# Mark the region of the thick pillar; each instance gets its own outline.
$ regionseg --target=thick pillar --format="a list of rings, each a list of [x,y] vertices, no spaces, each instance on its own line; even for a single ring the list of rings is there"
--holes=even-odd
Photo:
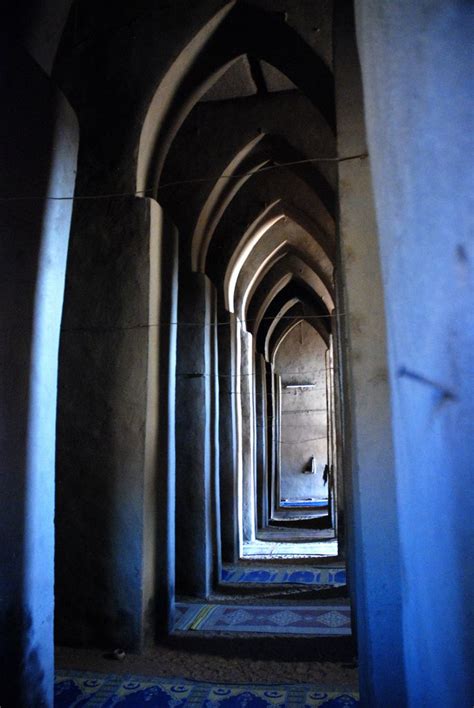
[[[176,433],[176,362],[178,306],[178,234],[176,228],[165,216],[157,203],[150,200],[151,212],[151,237],[150,254],[152,279],[150,285],[150,317],[151,323],[148,365],[147,458],[145,484],[145,526],[144,559],[145,587],[144,608],[152,619],[156,608],[156,630],[167,633],[172,630],[174,622],[175,578],[175,559]],[[155,558],[156,570],[156,585],[154,575],[154,565],[148,559]]]
[[[217,328],[218,346],[219,400],[219,442],[220,472],[219,476],[220,486],[221,530],[222,556],[223,562],[230,563],[237,561],[239,553],[237,514],[237,453],[236,388],[236,344],[235,340],[236,324],[235,315],[220,307],[218,311],[218,318],[219,324]]]
[[[267,395],[266,388],[266,363],[263,354],[256,353],[255,376],[256,426],[256,465],[257,487],[257,519],[258,527],[262,528],[266,526],[268,522],[268,496],[266,492],[267,482],[266,476],[267,460],[267,439],[266,430],[267,422],[266,399]]]
[[[74,212],[60,351],[57,465],[56,562],[57,640],[72,645],[120,646],[138,650],[149,632],[154,602],[156,470],[157,465],[167,466],[168,447],[161,459],[156,435],[159,401],[155,358],[159,358],[157,318],[160,311],[160,261],[164,238],[174,239],[173,232],[163,234],[160,210],[155,203],[140,197],[79,202]]]
[[[222,550],[221,525],[220,478],[220,454],[219,439],[220,435],[219,420],[220,416],[219,401],[219,392],[220,388],[218,354],[218,320],[217,293],[215,288],[211,288],[211,324],[210,328],[211,346],[211,474],[212,520],[213,580],[217,585],[222,576]]]
[[[280,504],[281,459],[282,455],[281,434],[281,375],[277,374],[273,366],[273,395],[274,425],[273,432],[274,462],[272,471],[271,486],[271,516],[279,508]]]
[[[180,275],[178,347],[176,394],[176,555],[177,593],[204,598],[210,594],[212,586],[213,552],[212,545],[212,460],[212,360],[211,333],[212,311],[211,283],[205,274],[185,272]]]
[[[348,516],[348,563],[360,661],[359,679],[362,705],[398,708],[404,704],[401,620],[401,594],[402,582],[398,544],[398,517],[396,505],[396,485],[391,430],[390,393],[387,378],[387,363],[383,293],[380,269],[369,160],[361,158],[341,162],[339,166],[339,231],[342,283],[344,302],[338,309],[344,313],[344,351],[347,378],[345,394],[346,422],[346,512]],[[350,3],[343,3],[335,17],[335,70],[338,136],[338,154],[342,157],[366,153],[366,148],[360,75]]]
[[[71,107],[35,62],[22,50],[11,47],[2,34],[1,56],[2,70],[0,124],[1,128],[0,219],[0,327],[1,412],[0,417],[0,493],[2,501],[0,559],[1,574],[0,609],[0,704],[6,708],[21,706],[53,706],[54,525],[56,400],[58,347],[72,201],[52,199],[73,195],[78,141],[77,121]]]
[[[333,438],[334,442],[333,455],[333,478],[335,490],[335,516],[334,523],[338,541],[338,553],[339,557],[345,557],[346,553],[345,491],[344,486],[344,432],[345,428],[344,417],[344,398],[341,373],[341,361],[343,361],[341,336],[342,338],[345,326],[339,327],[341,319],[335,310],[332,319],[332,332],[330,352],[330,374],[332,388],[333,406],[334,415],[333,420]]]
[[[474,581],[472,559],[474,399],[474,245],[472,237],[472,192],[473,182],[472,39],[474,28],[474,5],[469,2],[356,1],[358,38],[363,71],[365,102],[387,310],[397,488],[396,511],[398,517],[403,573],[403,614],[406,705],[442,707],[472,706],[474,693],[474,645],[471,614]]]
[[[254,407],[253,392],[254,388],[253,379],[253,337],[239,323],[240,341],[240,398],[241,420],[242,468],[242,530],[244,543],[253,541],[255,537],[256,524],[255,509],[256,487],[254,458]]]
[[[275,452],[276,418],[274,380],[273,365],[266,361],[266,388],[267,394],[266,399],[267,421],[267,457],[266,480],[268,519],[271,519],[274,511],[273,496],[273,481],[275,473]]]

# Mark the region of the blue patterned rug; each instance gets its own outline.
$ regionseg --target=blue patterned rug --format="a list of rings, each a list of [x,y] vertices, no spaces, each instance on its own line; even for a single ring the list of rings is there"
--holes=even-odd
[[[255,633],[262,633],[275,635],[346,636],[351,634],[351,612],[349,604],[308,606],[304,605],[248,605],[177,602],[175,610],[175,630],[186,631],[190,630],[220,632]]]
[[[327,507],[328,503],[327,499],[323,500],[280,500],[280,507],[285,508],[298,508],[302,507],[309,508],[320,508]]]
[[[298,568],[296,565],[286,569],[276,568],[263,568],[253,569],[243,566],[228,565],[222,568],[222,574],[221,578],[223,583],[289,584],[321,585],[335,587],[340,587],[346,585],[346,569],[343,567],[327,567],[323,566],[312,568]]]
[[[276,706],[291,708],[350,708],[360,705],[357,692],[337,690],[323,690],[319,687],[309,684],[274,685],[258,684],[237,684],[207,683],[181,679],[158,678],[141,676],[108,675],[68,670],[57,670],[55,681],[55,708],[78,708],[82,706],[106,708],[120,707],[143,708],[167,707],[178,708],[185,706],[193,706],[203,708],[272,708]]]

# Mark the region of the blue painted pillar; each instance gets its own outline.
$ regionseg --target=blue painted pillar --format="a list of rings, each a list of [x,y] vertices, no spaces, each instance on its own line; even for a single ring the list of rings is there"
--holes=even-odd
[[[55,201],[50,198],[73,195],[78,141],[78,126],[72,109],[35,62],[22,51],[6,46],[2,36],[0,108],[1,155],[0,196],[20,198],[0,202],[0,376],[0,496],[2,504],[0,558],[0,705],[5,706],[52,706],[53,676],[55,436],[58,347],[72,201]]]
[[[473,566],[472,562],[474,441],[474,245],[472,230],[473,157],[474,153],[473,68],[474,4],[460,0],[416,2],[412,0],[356,0],[357,33],[362,66],[366,116],[386,302],[397,490],[396,508],[399,524],[402,569],[403,624],[407,706],[442,708],[472,706],[474,697]]]
[[[340,287],[343,300],[340,304],[343,364],[346,368],[344,406],[345,439],[343,467],[344,473],[345,506],[347,518],[347,560],[359,655],[359,675],[362,705],[367,706],[397,708],[404,705],[401,601],[402,578],[399,553],[398,515],[396,504],[396,483],[391,426],[390,390],[388,380],[384,303],[369,159],[357,157],[339,164],[339,211]],[[341,2],[335,14],[335,63],[338,151],[340,157],[363,155],[366,149],[361,78],[356,46],[354,20],[350,2]]]

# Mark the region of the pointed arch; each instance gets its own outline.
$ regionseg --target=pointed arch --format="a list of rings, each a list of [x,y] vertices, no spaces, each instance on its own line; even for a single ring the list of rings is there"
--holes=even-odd
[[[234,1],[225,5],[196,35],[175,60],[158,87],[148,109],[143,125],[138,146],[137,191],[149,190],[155,196],[166,155],[174,137],[193,106],[208,89],[240,56],[247,54],[265,60],[290,78],[316,106],[331,128],[335,127],[334,84],[332,73],[323,61],[285,21],[280,14],[267,12],[257,7]]]
[[[249,323],[248,330],[253,333],[257,332],[264,313],[279,292],[291,281],[303,283],[318,297],[325,312],[329,313],[328,306],[324,301],[318,291],[321,281],[311,268],[297,256],[288,255],[278,261],[262,280],[249,305],[248,310]]]
[[[275,296],[264,312],[258,327],[254,333],[256,350],[265,355],[266,338],[275,318],[281,311],[284,306],[292,299],[301,302],[303,307],[307,306],[311,308],[311,315],[319,325],[326,330],[328,337],[331,330],[331,316],[315,292],[304,282],[296,280],[290,280]]]
[[[261,282],[275,265],[285,257],[296,257],[311,269],[318,284],[316,290],[318,294],[329,309],[334,308],[334,290],[320,267],[318,259],[304,249],[291,243],[287,239],[282,239],[281,243],[264,259],[260,263],[260,265],[253,269],[253,275],[248,281],[241,284],[241,289],[236,288],[237,293],[236,302],[240,302],[240,317],[245,322],[248,305]]]
[[[262,133],[245,145],[226,166],[211,190],[200,213],[192,236],[191,255],[191,267],[193,271],[204,272],[208,249],[218,223],[223,214],[235,195],[246,182],[258,173],[261,168],[273,165],[297,162],[304,159],[303,154],[294,149],[281,136],[269,135]],[[331,217],[335,219],[335,193],[325,178],[314,165],[305,164],[288,166],[292,173],[314,189],[316,197],[320,201]]]

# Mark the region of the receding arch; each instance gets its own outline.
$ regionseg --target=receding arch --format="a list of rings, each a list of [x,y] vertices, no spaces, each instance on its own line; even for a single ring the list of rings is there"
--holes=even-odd
[[[140,135],[138,150],[136,188],[138,193],[145,194],[155,191],[164,159],[163,153],[170,145],[174,135],[185,118],[182,109],[174,121],[170,118],[174,112],[174,105],[177,101],[177,94],[183,82],[204,50],[210,38],[232,9],[235,4],[236,0],[232,0],[219,11],[201,28],[178,56],[159,84],[147,111]],[[221,65],[219,75],[216,71],[209,79],[210,84],[226,71],[231,62]],[[206,92],[204,86],[200,93]],[[200,98],[197,91],[196,101]],[[192,103],[192,97],[187,100]]]
[[[229,311],[234,312],[235,306],[235,289],[239,275],[249,255],[266,233],[280,221],[285,218],[299,225],[303,222],[301,228],[310,235],[307,228],[312,228],[317,234],[318,231],[309,218],[305,217],[298,211],[278,199],[277,201],[264,210],[246,230],[231,255],[225,268],[224,281],[224,294],[226,307]],[[326,296],[332,303],[334,296],[332,282],[332,272],[333,268],[332,261],[322,249],[314,261],[314,265]],[[319,245],[319,240],[313,237],[314,243]],[[262,264],[256,270],[261,270]]]
[[[297,161],[305,157],[285,142],[281,137],[262,133],[245,145],[226,166],[216,181],[200,212],[192,238],[191,253],[191,267],[193,271],[205,272],[205,265],[208,249],[218,222],[223,213],[243,184],[257,174],[261,168],[269,165]],[[295,175],[314,188],[316,196],[333,219],[335,217],[334,208],[335,193],[322,174],[311,164],[295,164],[288,167]]]
[[[287,255],[279,261],[274,266],[261,281],[249,305],[248,312],[249,331],[253,333],[257,332],[261,321],[264,314],[275,297],[289,282],[293,281],[303,283],[317,295],[325,311],[329,312],[327,304],[322,299],[318,291],[320,280],[311,268],[297,256]]]
[[[235,299],[240,302],[239,311],[240,309],[240,319],[244,322],[246,318],[247,301],[252,294],[260,279],[276,262],[285,256],[288,251],[287,246],[288,242],[283,240],[271,250],[259,263],[257,267],[252,263],[250,267],[248,264],[249,258],[245,265],[241,270],[238,276],[236,287],[237,294]],[[251,268],[252,275],[246,285],[239,289],[239,282],[245,274],[245,266]]]
[[[237,4],[234,0],[224,6],[196,35],[175,60],[158,87],[148,109],[139,139],[137,170],[137,190],[141,192],[150,190],[155,195],[165,158],[173,139],[192,107],[228,67],[242,55],[247,54],[261,58],[287,75],[308,97],[316,106],[331,128],[335,126],[334,85],[332,73],[322,60],[285,21],[283,16],[265,11],[242,2]]]
[[[274,208],[278,202],[268,207],[260,217],[246,230],[241,239],[237,247],[233,252],[226,269],[224,277],[224,294],[226,307],[230,312],[234,312],[234,294],[237,278],[241,268],[254,246],[274,224],[285,216]]]
[[[269,363],[270,359],[268,353],[268,343],[271,336],[275,328],[282,318],[286,318],[288,311],[296,304],[300,302],[297,297],[293,297],[284,303],[279,311],[269,323],[265,337],[264,344],[264,354],[265,358]]]
[[[254,333],[255,343],[256,350],[265,356],[265,343],[268,331],[276,317],[289,300],[293,298],[301,302],[302,306],[311,308],[311,315],[327,332],[327,337],[331,331],[331,316],[324,305],[314,291],[305,282],[291,279],[276,295],[269,304],[260,321],[258,328]]]
[[[296,244],[297,240],[304,240],[301,249],[309,252],[313,254],[313,260],[318,263],[317,271],[332,297],[334,292],[332,276],[334,266],[333,262],[332,253],[328,254],[324,247],[324,239],[321,239],[321,235],[317,225],[310,216],[294,207],[294,205],[282,199],[274,207],[274,211],[280,211],[284,218],[278,225],[278,230],[284,232],[281,237],[284,240],[291,246]],[[300,238],[296,239],[293,231],[293,227],[301,229],[301,233],[295,234]]]
[[[218,222],[226,208],[236,193],[252,174],[268,163],[268,159],[250,159],[255,148],[265,136],[261,134],[241,149],[227,166],[222,174],[227,177],[223,179],[218,178],[201,211],[193,234],[191,246],[191,267],[194,272],[205,272],[205,266],[208,248]],[[226,179],[230,175],[235,176],[234,179]],[[245,173],[240,178],[237,173]]]
[[[269,339],[273,340],[268,343],[268,361],[274,365],[276,355],[279,347],[290,331],[300,323],[305,322],[313,328],[323,340],[328,347],[329,345],[329,340],[327,331],[321,326],[320,321],[317,316],[313,315],[311,306],[306,306],[308,310],[304,313],[297,312],[295,305],[287,311],[284,324],[272,332],[273,336]],[[297,304],[302,304],[299,300]]]
[[[253,276],[247,284],[243,284],[240,300],[240,318],[245,321],[249,302],[261,282],[278,261],[287,256],[289,257],[293,256],[299,259],[313,271],[315,279],[317,283],[316,291],[328,308],[332,309],[334,306],[334,295],[332,287],[328,287],[327,280],[324,273],[320,269],[318,261],[303,249],[291,244],[285,238],[279,246],[275,248],[267,258],[261,261],[260,265],[256,268]],[[239,290],[236,295],[240,295]]]
[[[235,204],[232,211],[227,210],[220,222],[209,248],[206,266],[206,272],[216,285],[225,281],[226,287],[237,260],[242,267],[244,261],[238,260],[241,251],[251,239],[253,248],[260,239],[254,237],[256,231],[260,229],[260,238],[273,224],[285,217],[302,228],[320,248],[318,256],[320,274],[328,290],[332,290],[333,261],[335,257],[335,248],[333,239],[321,230],[319,224],[313,221],[312,217],[285,200],[278,198],[262,211],[262,204],[256,200],[249,203],[242,194],[242,200],[245,206],[245,212],[242,219],[239,215],[239,211]],[[249,224],[244,230],[239,225],[243,222]]]

